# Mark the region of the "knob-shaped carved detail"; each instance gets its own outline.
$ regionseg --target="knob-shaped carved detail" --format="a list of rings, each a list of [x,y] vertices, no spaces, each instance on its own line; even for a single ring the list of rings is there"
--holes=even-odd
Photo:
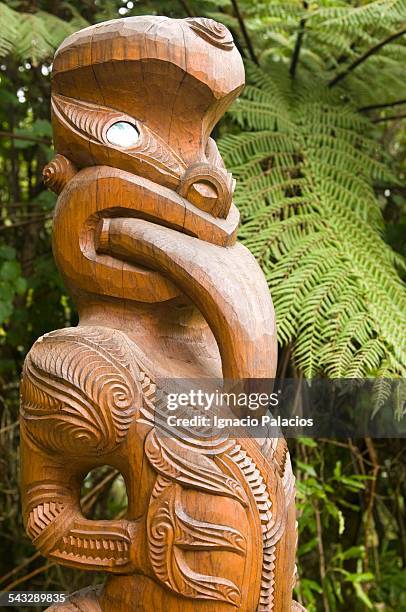
[[[75,175],[78,170],[72,162],[63,155],[57,154],[53,159],[53,160],[46,165],[43,170],[43,181],[46,186],[57,194],[60,194],[65,186]]]
[[[183,176],[178,190],[181,195],[186,198],[196,206],[216,217],[226,218],[229,212],[231,205],[235,182],[231,174],[224,169],[203,162],[197,163],[189,167]]]

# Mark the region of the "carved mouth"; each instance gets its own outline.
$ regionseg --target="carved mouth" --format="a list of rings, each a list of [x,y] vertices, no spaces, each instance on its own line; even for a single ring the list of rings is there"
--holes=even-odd
[[[102,223],[103,219],[112,218],[132,217],[146,220],[156,225],[166,227],[210,243],[225,247],[233,245],[236,241],[240,216],[237,207],[232,203],[226,218],[214,217],[210,212],[203,210],[195,205],[189,200],[170,189],[144,178],[108,167],[104,167],[103,176],[98,179],[99,186],[107,179],[114,189],[115,183],[125,184],[127,200],[122,205],[111,200],[109,206],[105,208],[104,201],[98,208],[98,212],[87,219],[87,224]],[[91,173],[85,170],[80,173],[80,181],[87,183],[86,176]],[[97,251],[102,252],[102,241],[99,241]],[[96,242],[100,232],[96,229]]]
[[[133,218],[147,221],[157,226],[170,228],[178,234],[187,234],[204,242],[223,247],[231,246],[235,243],[240,214],[233,203],[226,218],[216,217],[199,208],[173,190],[142,177],[110,166],[91,166],[80,171],[68,181],[59,196],[54,218],[53,245],[55,258],[68,286],[72,285],[72,291],[77,292],[78,288],[85,292],[144,302],[162,302],[178,296],[180,292],[169,279],[164,278],[160,273],[143,268],[137,263],[126,264],[104,253],[103,241],[100,237],[100,223],[103,218]]]
[[[130,543],[128,536],[122,533],[117,534],[111,533],[106,537],[102,537],[97,533],[88,532],[81,530],[72,530],[71,535],[63,537],[60,549],[56,548],[53,552],[54,556],[66,559],[81,557],[86,557],[87,562],[91,564],[103,563],[117,566],[122,565],[128,562],[128,554]]]

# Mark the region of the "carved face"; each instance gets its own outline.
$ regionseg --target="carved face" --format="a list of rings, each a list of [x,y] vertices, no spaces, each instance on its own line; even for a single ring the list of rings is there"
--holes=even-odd
[[[198,207],[217,217],[227,217],[231,204],[234,182],[225,169],[215,144],[208,138],[214,126],[244,85],[244,71],[241,59],[228,30],[222,25],[208,19],[179,20],[151,17],[137,17],[109,22],[88,28],[68,38],[57,51],[53,65],[52,86],[52,112],[56,150],[79,168],[98,165],[108,165],[146,178],[177,191]]]

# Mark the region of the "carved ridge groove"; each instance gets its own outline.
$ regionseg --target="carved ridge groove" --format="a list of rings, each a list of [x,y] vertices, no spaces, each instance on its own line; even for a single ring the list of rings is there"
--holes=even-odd
[[[185,165],[181,158],[156,134],[144,124],[125,113],[109,108],[60,95],[54,94],[52,98],[53,111],[58,120],[72,130],[82,139],[88,140],[95,145],[101,145],[105,147],[122,151],[154,165],[177,178],[185,171]],[[134,126],[139,134],[139,138],[136,144],[123,149],[117,145],[113,145],[107,138],[107,131],[116,122],[125,122]]]
[[[156,576],[160,581],[172,590],[185,597],[223,601],[238,607],[241,597],[240,589],[231,581],[222,577],[197,573],[189,567],[184,557],[182,550],[193,549],[205,550],[209,549],[220,550],[231,550],[239,554],[245,554],[243,546],[244,538],[238,531],[223,525],[206,524],[188,516],[179,503],[177,487],[171,484],[163,487],[158,477],[152,496],[153,501],[150,506],[148,514],[148,539],[150,560]]]
[[[23,383],[21,389],[21,415],[29,437],[33,442],[57,451],[64,449],[79,452],[96,452],[107,451],[124,439],[137,410],[137,383],[129,367],[129,363],[117,341],[122,337],[119,333],[101,328],[92,328],[85,330],[75,328],[75,330],[62,330],[45,336],[33,346],[25,362]]]

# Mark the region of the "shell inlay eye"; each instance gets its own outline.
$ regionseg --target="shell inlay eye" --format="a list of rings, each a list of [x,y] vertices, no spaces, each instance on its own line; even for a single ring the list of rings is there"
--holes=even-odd
[[[110,127],[107,131],[106,136],[107,140],[112,144],[124,148],[128,148],[134,146],[137,142],[139,138],[139,133],[135,126],[127,122],[119,121],[110,126]]]

